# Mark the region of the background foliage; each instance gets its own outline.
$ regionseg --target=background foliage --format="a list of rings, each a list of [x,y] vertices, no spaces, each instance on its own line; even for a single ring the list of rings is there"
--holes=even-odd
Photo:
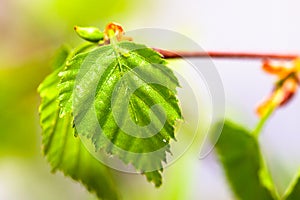
[[[0,150],[0,199],[12,200],[17,199],[62,199],[94,199],[82,187],[69,179],[65,179],[62,174],[53,175],[48,172],[50,168],[41,155],[41,142],[38,112],[39,98],[36,91],[38,85],[50,71],[50,61],[56,49],[63,43],[67,42],[74,46],[81,41],[73,32],[73,25],[91,25],[102,27],[109,21],[116,21],[124,25],[126,30],[148,26],[167,28],[179,31],[191,37],[208,49],[229,50],[299,52],[299,39],[300,31],[296,25],[300,16],[297,10],[299,2],[295,0],[288,1],[256,1],[242,2],[234,0],[224,2],[216,1],[166,1],[162,2],[150,1],[104,1],[88,0],[83,3],[79,0],[71,1],[48,0],[42,1],[32,0],[26,1],[20,0],[14,1],[0,0]],[[140,199],[141,194],[147,199],[161,198],[166,199],[232,199],[232,195],[226,183],[221,169],[213,155],[202,161],[197,160],[198,150],[197,141],[188,154],[166,170],[164,177],[167,183],[157,191],[141,177],[116,172],[115,176],[120,180],[120,187],[125,199]],[[300,104],[298,100],[274,116],[260,140],[263,147],[262,151],[271,169],[272,176],[276,183],[279,193],[283,193],[297,171],[300,164],[298,124]],[[260,63],[256,62],[247,63],[215,61],[223,79],[227,97],[228,115],[245,125],[251,127],[257,122],[252,108],[270,88],[273,80],[259,72]],[[140,186],[139,193],[136,192],[136,185]],[[177,13],[182,13],[175,19]],[[257,80],[253,84],[253,77]]]

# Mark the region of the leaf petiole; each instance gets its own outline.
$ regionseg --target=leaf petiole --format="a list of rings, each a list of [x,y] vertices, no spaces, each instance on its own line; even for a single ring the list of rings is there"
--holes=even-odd
[[[257,138],[261,132],[267,121],[274,112],[276,110],[277,106],[275,105],[270,105],[266,110],[264,114],[260,119],[253,132],[252,133],[254,136],[255,137]]]

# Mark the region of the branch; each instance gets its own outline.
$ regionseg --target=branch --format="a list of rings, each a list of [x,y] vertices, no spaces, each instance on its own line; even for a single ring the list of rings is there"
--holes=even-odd
[[[263,59],[261,60],[268,59],[287,60],[291,60],[295,59],[300,56],[300,55],[294,54],[286,54],[266,53],[251,53],[231,52],[211,52],[191,51],[175,51],[165,50],[156,48],[152,48],[156,51],[160,53],[163,57],[167,59],[184,58],[209,58],[209,57],[213,58],[234,59]]]

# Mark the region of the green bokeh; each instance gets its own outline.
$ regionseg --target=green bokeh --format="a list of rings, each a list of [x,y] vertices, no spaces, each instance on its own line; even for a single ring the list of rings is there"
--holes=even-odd
[[[135,15],[135,11],[141,7],[146,8],[152,4],[157,4],[157,2],[132,0],[128,1],[123,0],[109,1],[88,0],[84,1],[75,0],[71,1],[51,0],[32,0],[24,1],[20,0],[12,1],[0,1],[3,11],[0,20],[0,120],[0,199],[7,199],[38,200],[43,199],[50,200],[55,199],[61,200],[68,199],[79,200],[86,199],[90,200],[96,198],[91,195],[79,184],[59,174],[54,176],[50,172],[50,167],[42,156],[41,147],[41,131],[39,123],[38,107],[40,100],[36,90],[39,84],[51,70],[51,60],[56,50],[65,43],[75,46],[83,42],[74,32],[73,25],[88,26],[97,26],[102,30],[108,22],[114,21],[124,25],[129,24],[136,17],[144,17]],[[144,177],[136,176],[129,176],[119,173],[120,189],[125,199],[138,199],[142,196],[155,197],[164,196],[164,199],[176,199],[179,194],[183,194],[185,190],[179,191],[177,182],[165,182],[166,192],[162,189],[158,190],[144,180]],[[127,184],[127,180],[140,181],[141,192],[136,192],[136,186]],[[172,171],[184,171],[185,164],[181,164],[178,168],[175,167]]]
[[[114,21],[124,21],[128,20],[128,14],[138,6],[138,1],[126,1],[122,0],[110,1],[104,1],[88,0],[83,2],[78,0],[72,1],[49,0],[41,1],[34,0],[24,1],[19,0],[12,2],[4,2],[2,6],[9,11],[3,13],[4,17],[0,22],[6,25],[4,29],[0,29],[0,69],[0,106],[1,110],[0,117],[0,156],[6,156],[19,154],[26,155],[33,155],[39,147],[39,131],[37,109],[39,102],[39,98],[36,92],[37,86],[50,71],[50,62],[55,50],[65,42],[75,45],[79,44],[81,41],[73,31],[73,26],[77,24],[82,25],[98,25],[102,30],[107,22]]]
[[[74,46],[79,44],[83,41],[74,33],[73,26],[78,25],[86,26],[93,25],[103,29],[106,24],[111,21],[116,21],[123,23],[130,19],[129,14],[139,5],[138,1],[126,1],[122,0],[108,1],[87,0],[87,1],[33,0],[25,1],[17,0],[15,1],[1,1],[0,38],[0,158],[0,199],[20,199],[24,200],[57,199],[94,199],[84,188],[70,179],[64,178],[61,174],[53,176],[50,172],[50,167],[42,157],[41,148],[41,131],[39,123],[38,108],[40,99],[36,91],[39,84],[51,70],[50,66],[51,60],[57,48],[66,42]]]

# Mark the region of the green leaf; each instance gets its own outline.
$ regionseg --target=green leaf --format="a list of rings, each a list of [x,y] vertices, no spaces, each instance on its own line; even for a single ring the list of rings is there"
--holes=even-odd
[[[64,45],[58,49],[55,54],[54,58],[52,60],[51,65],[53,70],[55,70],[59,68],[61,71],[62,66],[65,64],[66,60],[69,55],[71,50],[70,49],[67,45]]]
[[[299,174],[296,178],[288,188],[287,191],[286,191],[283,199],[290,200],[296,200],[300,199],[300,176]]]
[[[231,123],[227,121],[224,126],[222,132],[218,141],[215,147],[220,161],[222,164],[226,174],[228,180],[232,188],[236,195],[239,199],[248,200],[262,200],[275,199],[276,193],[271,179],[264,165],[257,140],[251,133],[243,128]]]
[[[156,186],[161,185],[162,160],[166,162],[166,151],[170,151],[169,143],[171,138],[174,138],[174,126],[176,121],[182,118],[181,113],[176,96],[176,89],[179,85],[178,80],[170,69],[165,66],[165,62],[158,53],[143,45],[137,44],[130,42],[121,42],[99,47],[89,52],[79,54],[67,61],[67,65],[64,71],[60,73],[62,80],[59,86],[60,92],[60,105],[62,109],[61,115],[63,116],[73,112],[75,128],[80,136],[84,136],[91,139],[94,144],[96,152],[103,148],[109,154],[116,155],[127,164],[130,163],[137,169],[146,175],[148,180],[154,182]]]
[[[100,199],[118,199],[118,195],[108,168],[102,164],[91,155],[78,137],[74,137],[74,128],[72,127],[73,117],[69,114],[63,117],[59,117],[60,110],[59,103],[57,99],[59,94],[57,87],[59,80],[58,74],[63,65],[54,67],[56,70],[46,78],[40,86],[38,90],[42,99],[42,101],[39,109],[40,115],[40,122],[43,130],[42,139],[44,153],[52,167],[53,172],[57,170],[61,170],[66,175],[71,177],[75,180],[82,182],[89,191],[94,191]],[[55,63],[63,64],[67,54],[65,50],[61,50],[58,55]]]

